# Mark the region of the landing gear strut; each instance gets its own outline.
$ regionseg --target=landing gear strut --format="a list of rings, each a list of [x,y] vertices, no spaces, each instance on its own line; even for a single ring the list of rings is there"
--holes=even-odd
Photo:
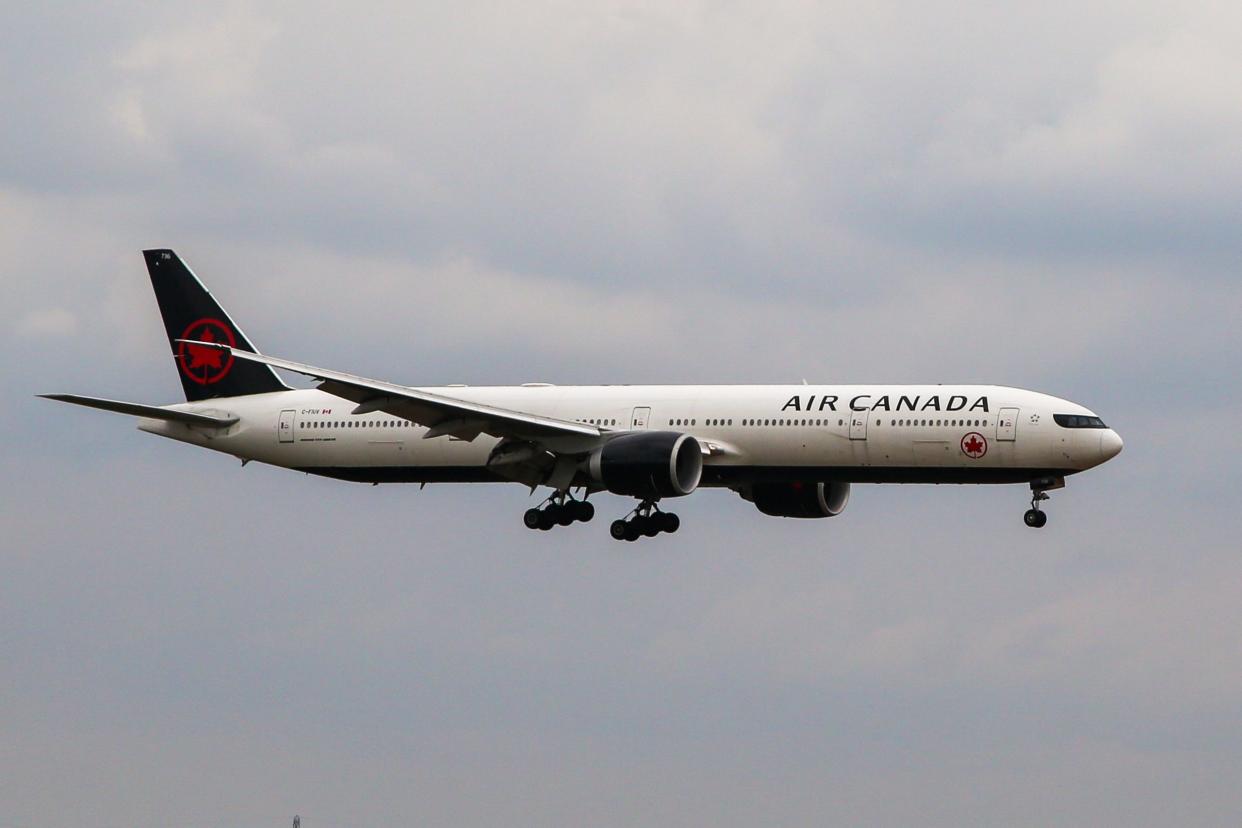
[[[1041,489],[1034,489],[1032,494],[1031,503],[1031,507],[1024,515],[1024,522],[1028,527],[1037,528],[1043,527],[1047,522],[1048,517],[1046,513],[1040,509],[1040,503],[1050,499],[1048,494]]]
[[[553,493],[540,507],[528,509],[524,514],[523,521],[526,528],[547,531],[557,525],[568,526],[575,522],[588,522],[594,517],[595,511],[594,505],[584,500],[576,500],[566,491]]]
[[[615,520],[610,526],[610,534],[613,539],[633,542],[641,536],[654,537],[662,532],[673,533],[680,527],[680,519],[676,514],[660,511],[655,500],[643,500],[626,518]]]

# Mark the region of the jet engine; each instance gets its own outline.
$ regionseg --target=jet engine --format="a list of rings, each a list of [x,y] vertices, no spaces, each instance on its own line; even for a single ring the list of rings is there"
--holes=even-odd
[[[625,434],[611,439],[589,457],[588,472],[591,478],[612,493],[643,498],[677,497],[690,494],[697,488],[704,468],[700,443],[692,436],[675,432],[656,431]]]
[[[808,483],[794,481],[786,483],[757,483],[739,492],[743,498],[752,502],[762,513],[772,516],[800,518],[822,518],[836,516],[844,510],[850,495],[850,482]]]

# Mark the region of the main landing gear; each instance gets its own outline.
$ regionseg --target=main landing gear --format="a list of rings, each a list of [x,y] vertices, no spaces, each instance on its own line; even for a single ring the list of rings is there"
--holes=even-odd
[[[589,522],[595,515],[595,506],[584,500],[576,500],[566,492],[556,492],[540,507],[528,509],[524,515],[523,521],[526,528],[546,531],[558,525],[568,526],[575,522]]]
[[[632,542],[642,536],[653,537],[662,532],[673,533],[680,527],[680,518],[675,514],[660,511],[656,502],[652,500],[644,500],[626,518],[615,520],[610,526],[611,538]]]
[[[1037,528],[1043,527],[1047,522],[1048,517],[1046,513],[1040,509],[1039,504],[1043,501],[1050,500],[1049,495],[1041,489],[1034,489],[1032,494],[1031,503],[1031,507],[1024,515],[1024,522],[1028,527]]]

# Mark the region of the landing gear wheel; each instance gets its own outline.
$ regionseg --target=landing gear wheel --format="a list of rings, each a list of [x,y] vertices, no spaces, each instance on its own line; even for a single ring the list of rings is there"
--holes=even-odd
[[[1032,484],[1031,508],[1024,515],[1024,522],[1028,527],[1037,528],[1043,527],[1047,522],[1047,515],[1040,508],[1040,503],[1049,500],[1049,495],[1041,488],[1036,488],[1035,484]]]
[[[568,526],[578,521],[587,522],[594,517],[595,507],[584,500],[577,500],[567,491],[557,491],[552,494],[538,507],[529,509],[524,513],[523,522],[528,528],[546,531],[556,526]]]
[[[640,537],[654,537],[661,533],[674,533],[680,528],[680,520],[677,515],[660,511],[656,499],[642,500],[635,509],[624,518],[613,522],[610,527],[610,534],[614,539],[632,541]]]

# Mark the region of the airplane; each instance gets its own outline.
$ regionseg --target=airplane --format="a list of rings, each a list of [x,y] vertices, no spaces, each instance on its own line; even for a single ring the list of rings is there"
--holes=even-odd
[[[524,511],[527,528],[544,531],[595,517],[591,494],[610,493],[638,501],[628,514],[610,523],[610,536],[623,542],[678,531],[680,518],[660,505],[703,488],[730,488],[767,516],[828,519],[844,512],[854,483],[1029,484],[1031,500],[1023,522],[1036,529],[1048,522],[1041,505],[1069,476],[1104,463],[1122,451],[1123,439],[1093,412],[1068,400],[1024,389],[991,385],[632,385],[563,386],[534,382],[513,386],[410,387],[262,355],[177,254],[170,249],[150,249],[143,253],[187,402],[157,406],[70,394],[38,396],[138,417],[139,430],[253,461],[348,481],[379,483],[513,482],[551,492],[539,506]],[[309,377],[317,388],[291,389],[275,369]]]

